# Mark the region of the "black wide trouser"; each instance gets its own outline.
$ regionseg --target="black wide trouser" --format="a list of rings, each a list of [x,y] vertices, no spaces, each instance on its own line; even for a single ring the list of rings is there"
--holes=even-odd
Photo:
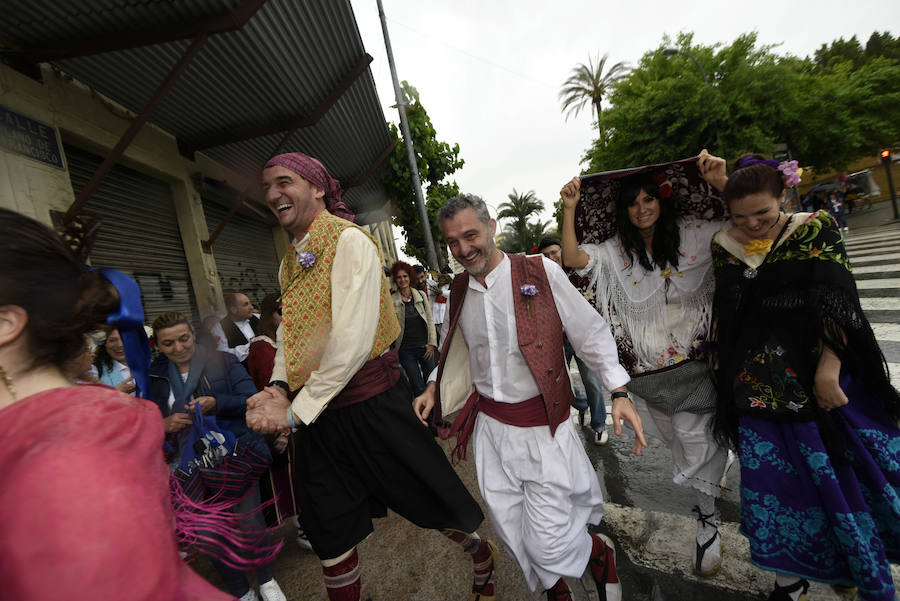
[[[420,527],[432,529],[448,528],[468,532],[475,531],[484,518],[481,509],[462,483],[432,435],[414,414],[408,385],[402,378],[392,388],[363,402],[333,411],[325,410],[312,425],[300,428],[295,435],[295,490],[300,513],[299,519],[317,555],[323,559],[334,558],[354,547],[373,531],[372,518],[385,516],[389,508]]]

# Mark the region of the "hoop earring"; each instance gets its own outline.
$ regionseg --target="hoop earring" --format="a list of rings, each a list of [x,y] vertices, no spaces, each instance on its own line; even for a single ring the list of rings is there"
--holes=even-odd
[[[0,364],[0,378],[9,391],[14,401],[18,400],[17,395],[16,389],[12,379],[5,371]]]

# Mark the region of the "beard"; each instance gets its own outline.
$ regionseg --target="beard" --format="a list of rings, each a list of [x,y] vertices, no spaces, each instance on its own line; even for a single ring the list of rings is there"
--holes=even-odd
[[[474,263],[469,263],[460,256],[454,255],[454,256],[470,275],[479,276],[485,273],[496,249],[496,245],[492,239],[487,247],[478,248],[478,260]]]

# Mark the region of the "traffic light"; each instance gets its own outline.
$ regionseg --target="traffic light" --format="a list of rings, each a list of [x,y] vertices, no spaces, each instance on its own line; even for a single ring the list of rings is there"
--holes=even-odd
[[[880,153],[881,161],[884,166],[890,168],[892,159],[892,154],[890,149],[883,149]]]

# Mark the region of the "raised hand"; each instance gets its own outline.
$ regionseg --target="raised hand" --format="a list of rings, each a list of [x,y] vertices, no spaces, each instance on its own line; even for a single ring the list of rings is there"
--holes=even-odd
[[[565,208],[570,209],[574,208],[578,203],[579,199],[581,182],[580,178],[576,176],[566,183],[560,191],[560,195],[563,201]]]
[[[726,163],[725,159],[712,155],[704,148],[698,156],[698,167],[702,176],[708,183],[721,192],[723,191],[727,182]]]

